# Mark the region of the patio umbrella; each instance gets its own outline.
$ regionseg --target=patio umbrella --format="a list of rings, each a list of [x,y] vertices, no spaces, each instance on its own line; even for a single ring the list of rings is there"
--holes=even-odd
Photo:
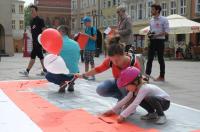
[[[190,20],[185,17],[175,14],[173,15],[171,15],[167,17],[167,18],[169,22],[169,26],[170,30],[169,34],[184,34],[195,33],[200,32],[200,23]],[[150,26],[146,27],[140,30],[139,33],[141,35],[147,35],[147,34],[149,31],[149,27]]]

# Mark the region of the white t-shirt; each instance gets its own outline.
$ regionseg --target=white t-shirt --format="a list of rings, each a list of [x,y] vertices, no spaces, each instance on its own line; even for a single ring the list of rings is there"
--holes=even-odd
[[[168,94],[163,90],[157,86],[152,84],[145,84],[141,86],[134,100],[125,110],[120,113],[121,116],[125,118],[127,118],[130,114],[135,112],[137,107],[142,101],[144,98],[152,96],[159,97],[163,98],[170,101],[170,98]],[[126,97],[125,97],[115,105],[112,109],[115,113],[118,113],[121,109],[133,96],[133,92],[129,92]]]

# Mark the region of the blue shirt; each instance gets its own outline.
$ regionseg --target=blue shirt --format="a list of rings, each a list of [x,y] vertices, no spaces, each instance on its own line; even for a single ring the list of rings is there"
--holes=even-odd
[[[79,71],[78,65],[80,57],[80,48],[77,42],[71,39],[67,36],[65,36],[67,35],[63,36],[63,43],[62,50],[60,54],[60,55],[64,60],[66,65],[69,70],[70,73],[78,73]]]
[[[94,51],[96,50],[96,41],[95,41],[91,39],[89,39],[87,44],[86,45],[85,50]],[[97,32],[95,27],[88,27],[85,29],[85,33],[91,36],[97,35]]]
[[[153,33],[158,34],[164,32],[168,33],[169,31],[169,23],[166,17],[160,16],[156,17],[153,17],[150,22],[150,32],[155,32]],[[163,36],[156,37],[156,39],[165,39],[165,38],[164,34]]]

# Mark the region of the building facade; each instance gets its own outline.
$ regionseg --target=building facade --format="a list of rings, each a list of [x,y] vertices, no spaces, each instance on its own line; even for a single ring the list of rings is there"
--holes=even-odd
[[[71,1],[69,0],[56,0],[58,1],[52,0],[35,0],[34,3],[34,4],[38,6],[38,10],[39,16],[43,18],[45,22],[46,27],[52,28],[56,28],[60,25],[66,25],[70,26],[71,24]]]
[[[151,18],[151,6],[153,3],[160,4],[162,8],[161,15],[164,16],[168,16],[173,14],[177,14],[196,21],[200,23],[200,0],[72,0],[72,29],[75,32],[79,32],[83,28],[83,24],[81,24],[81,19],[86,15],[90,15],[93,19],[93,25],[98,27],[102,32],[108,27],[115,28],[118,22],[118,17],[116,13],[116,7],[121,4],[123,4],[126,6],[127,12],[130,16],[133,22],[133,30],[134,40],[135,46],[139,48],[143,48],[147,46],[148,40],[146,37],[139,34],[139,30],[149,25],[149,22]],[[168,44],[166,44],[166,47],[174,49],[175,45],[180,42],[186,45],[191,41],[196,41],[193,43],[200,43],[200,34],[178,34],[174,35],[169,35]]]
[[[90,16],[92,19],[92,25],[95,26],[103,32],[104,29],[109,26],[112,27],[116,27],[118,20],[116,12],[116,7],[123,1],[121,0],[71,0],[71,5],[72,9],[71,12],[72,17],[71,21],[72,25],[71,24],[72,33],[76,33],[83,30],[84,26],[81,22],[81,21],[85,15]]]
[[[191,18],[192,20],[200,23],[200,0],[191,0],[192,3],[191,4],[192,8],[191,6]],[[200,45],[200,33],[194,33],[190,35],[190,40],[192,44],[193,45],[197,45],[195,46]]]
[[[22,52],[23,45],[23,41],[24,27],[24,3],[26,2],[17,0],[12,0],[12,10],[11,8],[12,12],[12,31],[13,39],[14,51],[17,52]]]
[[[72,5],[71,13],[72,11],[71,15],[72,19],[71,20],[71,24],[72,34],[74,34],[78,32],[83,31],[84,27],[84,25],[81,21],[84,17],[85,16],[90,16],[92,19],[92,25],[98,27],[99,27],[100,22],[99,18],[100,6],[101,0],[71,0],[71,7]]]
[[[5,0],[7,1],[3,0],[5,1],[0,1],[0,54],[8,55],[10,56],[14,55],[14,51],[12,35],[12,9],[11,11],[12,7],[12,0]]]
[[[118,23],[118,17],[116,11],[117,5],[118,7],[121,3],[122,5],[122,0],[102,0],[101,3],[100,8],[101,6],[100,10],[101,8],[100,12],[101,12],[100,16],[99,20],[100,18],[100,26],[102,30],[103,30],[108,27],[115,28],[116,28],[116,27]]]

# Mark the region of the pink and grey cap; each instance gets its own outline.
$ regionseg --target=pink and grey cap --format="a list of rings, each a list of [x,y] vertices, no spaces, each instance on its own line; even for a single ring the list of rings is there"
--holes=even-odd
[[[117,84],[118,88],[123,88],[124,87],[136,79],[140,74],[140,70],[138,68],[132,67],[128,67],[122,71],[119,78],[117,80]]]

